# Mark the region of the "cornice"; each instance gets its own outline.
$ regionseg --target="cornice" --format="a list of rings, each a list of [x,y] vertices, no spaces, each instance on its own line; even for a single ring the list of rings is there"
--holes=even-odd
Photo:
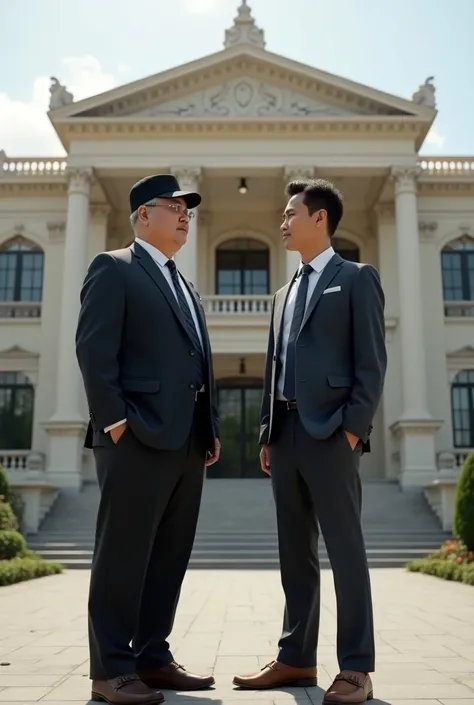
[[[439,179],[435,177],[431,177],[429,181],[419,180],[418,185],[418,196],[432,197],[435,196],[468,197],[474,196],[474,179],[471,181],[449,181],[447,176],[440,176]]]
[[[140,139],[148,140],[162,137],[167,139],[200,138],[246,138],[257,137],[265,139],[274,139],[281,136],[306,139],[320,136],[326,139],[386,139],[389,134],[391,139],[400,140],[415,139],[419,134],[423,124],[417,118],[369,117],[351,117],[330,118],[324,117],[269,119],[240,118],[198,119],[175,118],[171,120],[134,118],[120,119],[108,118],[70,119],[57,125],[57,129],[63,141],[97,140],[101,141],[123,139],[129,136],[135,140]]]
[[[375,94],[370,88],[352,83],[343,85],[337,77],[322,73],[311,67],[295,63],[268,52],[252,51],[243,53],[238,50],[208,58],[213,64],[202,60],[148,78],[95,99],[52,112],[51,117],[56,127],[65,118],[74,114],[76,118],[104,116],[109,118],[130,115],[160,103],[181,98],[190,92],[203,90],[219,82],[238,77],[252,77],[258,80],[269,80],[276,84],[346,108],[357,113],[381,116],[388,115],[419,115],[425,125],[433,118],[432,111],[420,110],[420,107],[386,94]]]
[[[38,176],[36,181],[32,178],[27,181],[14,180],[9,182],[0,181],[0,195],[7,197],[36,197],[41,196],[60,197],[67,196],[68,186],[65,178],[57,178],[52,182],[45,182],[43,177]]]

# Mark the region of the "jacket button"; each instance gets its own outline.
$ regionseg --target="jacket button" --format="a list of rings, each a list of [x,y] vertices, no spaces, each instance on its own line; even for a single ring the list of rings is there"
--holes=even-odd
[[[195,385],[192,383],[190,383],[189,386],[190,389],[195,389]]]
[[[189,353],[190,356],[194,356],[195,354],[194,350],[190,350]]]

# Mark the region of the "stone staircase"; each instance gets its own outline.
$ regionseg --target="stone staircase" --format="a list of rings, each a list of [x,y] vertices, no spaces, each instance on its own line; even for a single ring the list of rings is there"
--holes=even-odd
[[[191,568],[278,568],[279,563],[273,497],[269,480],[214,479],[206,481],[204,491],[198,530],[190,565]],[[440,529],[438,522],[421,493],[403,494],[396,483],[376,481],[364,483],[363,526],[370,567],[392,567],[404,565],[408,560],[424,556],[437,548],[449,536]],[[87,483],[79,494],[62,494],[46,519],[38,535],[30,537],[29,546],[46,558],[59,561],[69,568],[90,568],[93,548],[95,522],[99,498],[98,485]],[[330,565],[322,538],[320,544],[321,566]]]

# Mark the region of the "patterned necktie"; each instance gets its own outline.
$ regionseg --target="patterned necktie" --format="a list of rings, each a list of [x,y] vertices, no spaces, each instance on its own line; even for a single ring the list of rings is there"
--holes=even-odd
[[[297,293],[286,353],[286,365],[283,394],[288,401],[294,400],[296,393],[295,389],[296,385],[295,355],[296,351],[296,342],[302,323],[306,306],[306,302],[309,278],[309,274],[314,271],[310,264],[305,264],[300,271],[299,275],[301,278]]]
[[[196,382],[198,390],[204,385],[205,376],[205,358],[190,308],[187,301],[180,282],[176,265],[173,260],[169,260],[166,264],[170,271],[178,300],[179,305],[182,312],[186,330],[194,348],[198,375]]]

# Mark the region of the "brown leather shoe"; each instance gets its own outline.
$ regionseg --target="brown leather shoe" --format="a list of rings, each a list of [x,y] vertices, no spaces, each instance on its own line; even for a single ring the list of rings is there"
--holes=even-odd
[[[164,697],[162,693],[155,689],[149,687],[135,674],[120,676],[106,681],[92,680],[91,700],[105,702],[111,705],[158,705],[164,701]]]
[[[153,669],[143,670],[139,670],[139,674],[144,683],[153,688],[160,688],[181,691],[187,691],[203,689],[213,686],[215,683],[213,676],[203,676],[192,674],[186,671],[184,667],[174,661],[165,666]]]
[[[302,687],[309,687],[317,685],[317,667],[297,668],[286,665],[275,660],[271,662],[264,667],[256,674],[240,676],[235,676],[233,680],[233,684],[241,688],[254,689],[267,689],[285,686]]]
[[[337,675],[332,685],[326,692],[323,700],[323,704],[332,705],[359,705],[369,700],[373,699],[373,687],[371,679],[368,674],[354,671],[347,671],[345,670]]]

